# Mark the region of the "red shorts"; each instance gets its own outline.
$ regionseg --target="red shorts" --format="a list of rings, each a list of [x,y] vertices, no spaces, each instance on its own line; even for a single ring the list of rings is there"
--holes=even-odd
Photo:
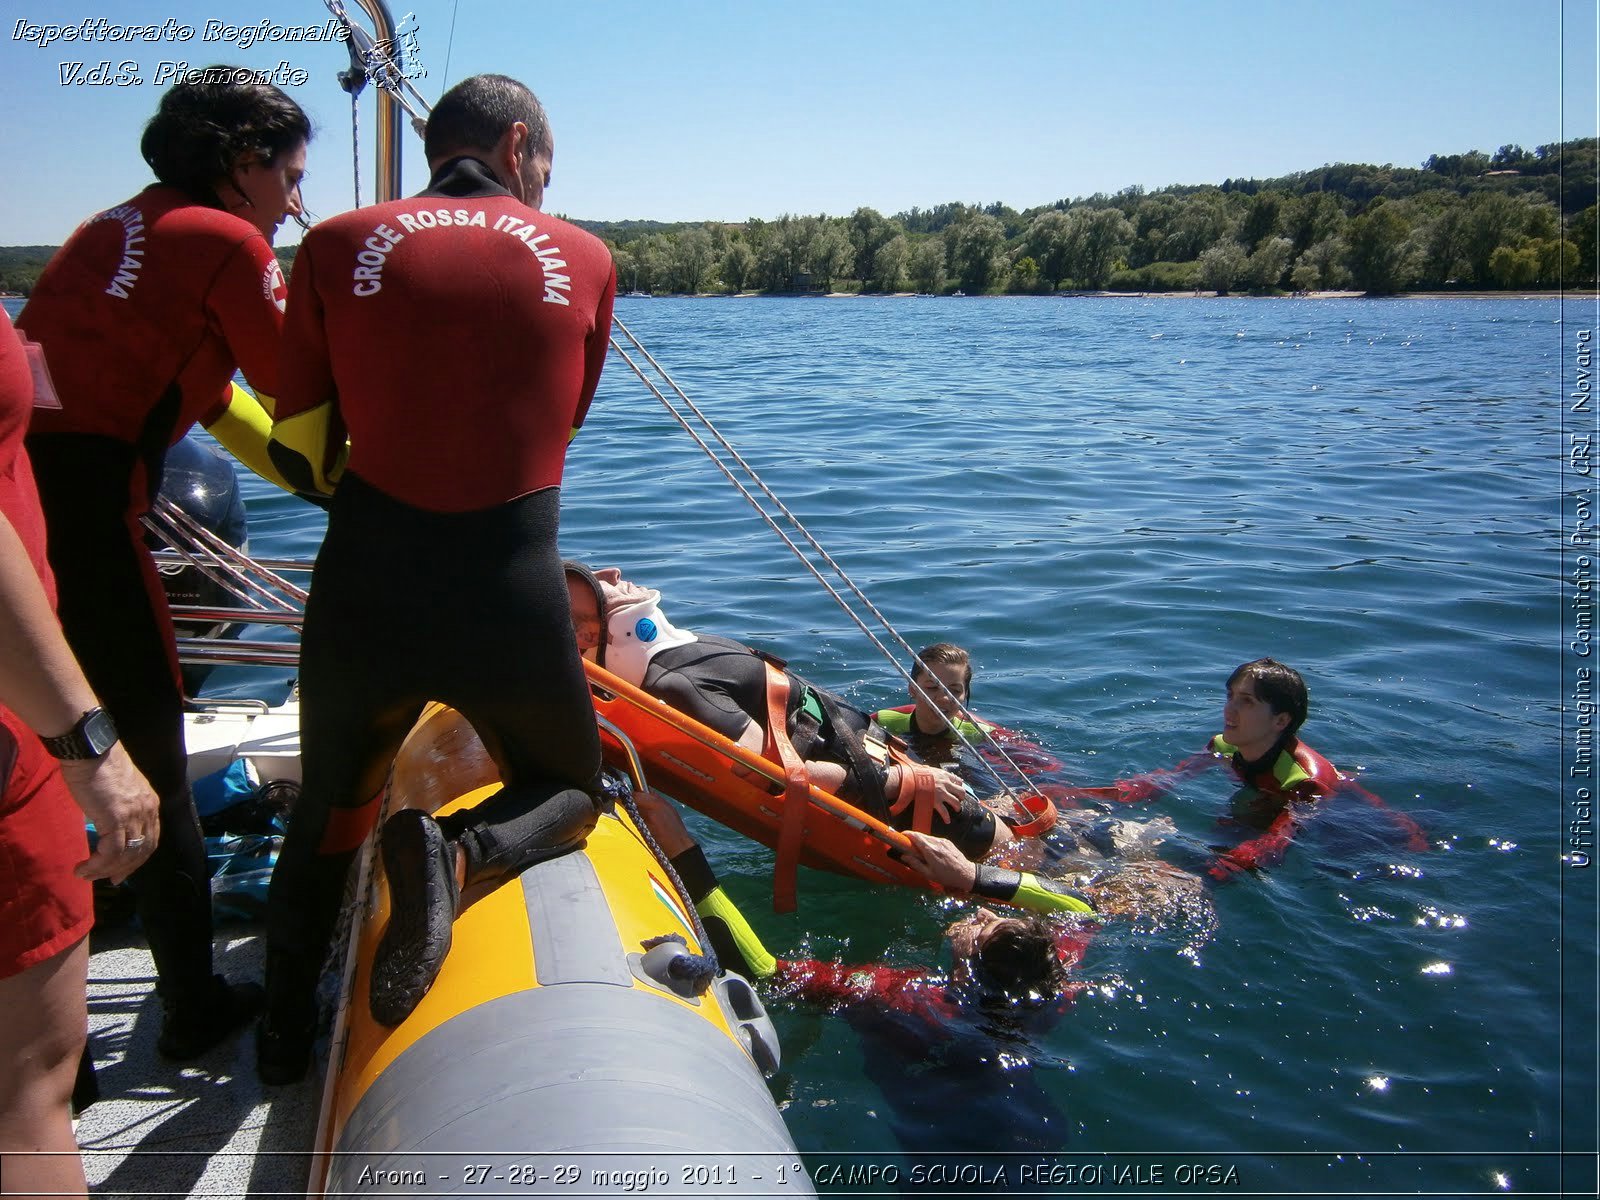
[[[31,731],[10,710],[0,707],[0,978],[8,978],[52,958],[82,940],[93,924],[92,884],[74,875],[74,867],[89,855],[84,820],[55,763]]]

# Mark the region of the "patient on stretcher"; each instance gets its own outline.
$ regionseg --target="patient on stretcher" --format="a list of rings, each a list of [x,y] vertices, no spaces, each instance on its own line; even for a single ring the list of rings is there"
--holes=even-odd
[[[616,567],[595,571],[569,561],[567,577],[577,644],[585,657],[756,754],[769,753],[771,687],[786,688],[783,731],[803,761],[810,783],[902,828],[917,822],[919,805],[931,834],[949,839],[974,861],[1014,839],[1010,827],[974,796],[958,777],[944,770],[908,763],[885,763],[873,742],[870,717],[745,645],[716,635],[698,634],[675,627],[662,612],[660,592],[625,581]]]

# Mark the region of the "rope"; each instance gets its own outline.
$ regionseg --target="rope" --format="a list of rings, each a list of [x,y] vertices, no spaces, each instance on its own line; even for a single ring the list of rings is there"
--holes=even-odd
[[[709,982],[721,971],[714,954],[696,955],[686,953],[672,959],[668,966],[668,974],[673,977],[690,981],[697,985],[694,989],[697,994],[704,991]],[[687,948],[687,943],[681,934],[674,932],[643,940],[640,945],[647,951],[663,944],[676,944]]]
[[[639,768],[641,775],[626,791],[615,796],[628,813],[646,846],[667,875],[678,895],[683,901],[697,939],[703,950],[702,958],[709,963],[712,976],[721,972],[721,966],[696,906],[679,874],[652,834],[634,799],[634,787],[645,788],[641,764]],[[678,935],[666,935],[662,938],[651,939],[642,944],[647,948]]]
[[[352,133],[353,183],[353,207],[361,208],[360,191],[359,120],[359,102],[357,93],[351,92]]]
[[[452,0],[452,15],[450,28],[447,40],[446,57],[440,84],[442,90],[447,83],[449,78],[449,71],[453,47],[454,36],[458,11],[458,0]]]

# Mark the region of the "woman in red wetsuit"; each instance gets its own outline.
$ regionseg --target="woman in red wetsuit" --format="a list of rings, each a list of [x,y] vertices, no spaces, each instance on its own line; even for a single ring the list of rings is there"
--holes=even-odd
[[[207,68],[169,91],[144,132],[140,149],[160,182],[83,223],[44,271],[17,325],[44,348],[61,408],[35,412],[27,439],[48,526],[50,554],[66,636],[133,758],[161,798],[161,848],[132,878],[142,924],[155,960],[165,1012],[157,1048],[171,1060],[194,1059],[251,1016],[261,997],[257,985],[230,986],[212,971],[212,923],[205,846],[187,787],[181,686],[170,614],[138,521],[158,490],[165,451],[199,420],[250,466],[278,483],[264,456],[286,289],[268,240],[285,219],[301,214],[299,188],[311,126],[299,106],[276,87],[240,82],[230,68]],[[261,401],[229,382],[241,367]]]
[[[0,1176],[7,1192],[84,1196],[85,1183],[71,1124],[69,1102],[86,1033],[87,933],[92,922],[91,879],[122,879],[149,856],[158,841],[157,800],[120,745],[107,745],[94,694],[71,656],[51,610],[51,578],[44,555],[44,525],[22,441],[36,390],[10,320],[0,313],[0,1009],[7,1017],[0,1025]],[[82,825],[86,812],[100,834],[95,854],[89,857]],[[83,717],[89,717],[95,737],[80,757]],[[39,734],[67,761],[58,766]]]
[[[1404,814],[1387,809],[1380,799],[1337,770],[1331,762],[1300,740],[1298,734],[1308,714],[1310,695],[1300,673],[1268,657],[1241,664],[1228,678],[1222,732],[1211,739],[1206,750],[1179,763],[1176,767],[1121,781],[1107,789],[1081,789],[1079,794],[1131,802],[1150,800],[1161,792],[1167,781],[1194,774],[1218,762],[1227,762],[1244,788],[1218,824],[1239,834],[1237,844],[1220,850],[1206,869],[1211,878],[1224,882],[1242,871],[1277,865],[1301,825],[1326,797],[1349,792],[1390,813],[1412,851],[1426,850],[1426,838],[1417,823]]]

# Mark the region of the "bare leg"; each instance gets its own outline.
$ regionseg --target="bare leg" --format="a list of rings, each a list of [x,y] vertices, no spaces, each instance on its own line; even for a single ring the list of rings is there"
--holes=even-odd
[[[995,836],[989,848],[990,853],[1017,840],[1014,831],[1002,820],[997,817],[995,821]]]
[[[0,981],[0,1011],[7,1015],[0,1023],[0,1176],[7,1196],[87,1196],[85,1177],[71,1122],[70,1100],[86,1035],[87,938],[71,948],[19,974]]]
[[[687,829],[680,814],[672,804],[651,791],[636,792],[634,799],[644,822],[667,858],[672,859],[697,844]]]

